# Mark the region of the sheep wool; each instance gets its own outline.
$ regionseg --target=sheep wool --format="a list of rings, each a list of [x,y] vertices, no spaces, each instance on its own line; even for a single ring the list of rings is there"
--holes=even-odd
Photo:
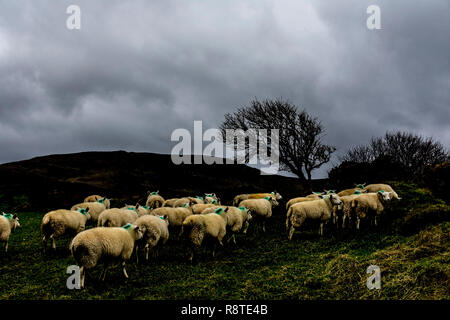
[[[174,208],[168,207],[163,207],[155,209],[151,212],[152,215],[163,216],[167,215],[168,216],[169,226],[172,227],[179,228],[183,225],[183,221],[189,216],[193,214],[192,209],[189,205],[185,207],[178,207]]]
[[[398,195],[393,189],[390,185],[384,184],[370,184],[365,187],[364,190],[369,193],[375,193],[379,191],[382,191],[391,192],[390,197],[392,198],[390,199],[401,200],[401,199]]]
[[[4,242],[4,248],[5,254],[8,250],[8,243],[11,232],[15,230],[16,228],[20,227],[19,219],[16,214],[10,214],[2,213],[0,216],[0,242]]]
[[[360,220],[366,218],[370,217],[374,219],[375,226],[377,223],[377,216],[381,215],[384,210],[385,205],[391,201],[393,193],[381,190],[376,193],[369,193],[360,195],[351,201],[351,208],[355,211],[356,221],[356,227],[359,231],[360,225]]]
[[[333,212],[333,206],[342,205],[342,202],[337,194],[331,193],[322,199],[313,201],[302,202],[295,204],[289,208],[287,214],[286,223],[286,227],[288,234],[288,239],[291,240],[295,229],[300,227],[306,219],[314,219],[320,221],[320,225],[319,234],[323,236],[323,228],[324,222],[329,220],[332,216]]]
[[[139,226],[143,233],[143,238],[138,241],[136,248],[136,253],[138,252],[138,248],[144,248],[147,262],[149,258],[149,253],[153,248],[156,249],[155,254],[158,254],[157,248],[165,244],[169,237],[169,232],[168,228],[169,222],[167,215],[161,216],[146,215],[139,218],[135,221],[135,225]]]
[[[249,210],[250,210],[256,220],[257,219],[262,220],[262,228],[265,233],[265,224],[266,220],[272,216],[272,207],[278,205],[278,203],[274,197],[267,196],[263,199],[248,199],[240,202],[239,207],[244,207]]]
[[[184,220],[182,228],[182,234],[188,238],[191,244],[191,251],[188,259],[192,262],[194,257],[195,251],[202,245],[204,238],[210,238],[215,239],[222,247],[223,245],[222,241],[226,234],[226,230],[228,218],[228,208],[224,210],[220,208],[213,213],[202,215],[191,215]],[[215,247],[213,250],[213,258],[215,255]]]
[[[107,209],[104,203],[96,202],[86,202],[78,204],[72,206],[71,211],[76,211],[81,208],[81,209],[85,209],[89,208],[90,220],[95,224],[97,224],[98,218],[101,213]]]
[[[63,235],[73,236],[77,234],[85,229],[86,222],[90,219],[89,211],[89,207],[85,209],[80,208],[76,211],[62,209],[58,210],[51,211],[44,215],[42,220],[41,229],[43,236],[44,251],[46,249],[48,239],[52,241],[52,248],[56,249],[55,239]]]
[[[320,199],[320,198],[305,197],[297,197],[289,200],[286,205],[286,209],[288,210],[290,206],[297,203],[307,201],[312,201]]]
[[[136,210],[132,209],[116,208],[108,209],[102,212],[99,216],[97,226],[100,227],[119,227],[125,225],[129,223],[133,223],[138,217]]]
[[[155,191],[157,192],[153,192],[149,193],[149,194],[146,201],[146,206],[151,210],[156,209],[154,208],[162,207],[165,201],[165,199],[161,196],[159,195],[159,191]]]
[[[96,202],[101,203],[105,205],[106,209],[109,209],[110,207],[110,199],[103,197],[99,195],[93,195],[86,197],[83,202],[85,203],[88,202]]]
[[[101,227],[90,229],[82,232],[75,236],[70,245],[70,250],[80,269],[81,279],[81,287],[84,288],[86,271],[95,267],[101,259],[106,264],[101,275],[101,280],[104,281],[108,265],[111,260],[118,260],[122,262],[122,270],[125,278],[129,278],[125,267],[127,261],[130,259],[134,249],[135,241],[141,239],[143,235],[139,227],[131,224],[126,224],[125,226],[109,228]]]

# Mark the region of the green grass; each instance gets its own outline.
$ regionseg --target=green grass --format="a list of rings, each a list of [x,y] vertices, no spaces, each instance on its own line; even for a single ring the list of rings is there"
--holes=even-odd
[[[101,265],[88,275],[85,290],[70,290],[66,288],[66,268],[75,263],[67,248],[67,239],[58,240],[58,250],[54,253],[42,254],[40,224],[43,213],[19,213],[21,227],[12,234],[8,254],[0,253],[0,299],[205,299],[446,299],[450,299],[449,242],[450,222],[441,222],[424,228],[418,233],[411,235],[402,235],[392,232],[389,228],[367,229],[356,234],[334,234],[329,232],[321,239],[317,234],[317,226],[310,226],[296,232],[292,241],[288,241],[284,229],[284,214],[277,214],[272,217],[265,234],[256,234],[252,228],[247,236],[242,235],[237,238],[238,244],[219,251],[214,260],[208,251],[202,251],[194,265],[188,264],[183,243],[172,238],[161,251],[158,260],[147,263],[141,259],[140,264],[130,263],[127,268],[130,278],[125,280],[118,265],[109,269],[105,283],[98,281],[101,270]],[[371,263],[379,265],[382,272],[382,290],[369,290],[365,284],[367,278],[366,269]]]

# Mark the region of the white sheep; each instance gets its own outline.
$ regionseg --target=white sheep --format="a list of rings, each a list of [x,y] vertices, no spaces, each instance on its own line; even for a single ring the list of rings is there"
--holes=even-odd
[[[134,249],[135,241],[141,239],[143,235],[139,227],[131,224],[128,224],[122,227],[107,228],[103,227],[93,228],[80,233],[71,241],[70,249],[75,260],[80,268],[80,273],[81,277],[80,282],[81,287],[84,288],[86,271],[95,267],[99,261],[104,261],[104,269],[100,277],[104,282],[109,261],[118,259],[122,262],[122,270],[125,278],[129,278],[125,267],[127,261],[131,258]]]
[[[235,196],[233,200],[233,206],[235,206],[239,205],[239,203],[245,200],[247,200],[250,194],[242,194]]]
[[[183,222],[181,234],[188,238],[191,244],[191,249],[189,259],[192,263],[195,252],[202,244],[205,238],[211,238],[216,240],[223,247],[223,243],[222,241],[226,234],[226,230],[228,217],[227,212],[228,212],[228,208],[224,210],[219,207],[214,213],[188,216]],[[215,258],[215,242],[212,254]]]
[[[107,209],[104,203],[96,202],[83,202],[85,203],[80,203],[73,206],[70,210],[75,211],[79,208],[85,209],[89,208],[90,220],[96,225],[100,214]]]
[[[20,227],[19,219],[17,215],[15,214],[7,214],[3,212],[0,216],[0,242],[5,242],[4,247],[5,253],[7,252],[8,248],[8,243],[11,232],[15,230],[16,228]]]
[[[204,210],[208,208],[213,208],[218,206],[216,204],[208,203],[206,204],[195,204],[192,206],[193,214],[201,214]]]
[[[112,208],[114,209],[108,209],[102,212],[99,216],[97,226],[100,227],[120,227],[129,223],[132,223],[139,217],[135,209]]]
[[[295,204],[289,208],[287,213],[286,224],[286,229],[288,233],[288,239],[291,240],[295,229],[300,227],[306,219],[310,219],[319,220],[320,222],[319,234],[323,236],[323,226],[325,222],[332,218],[333,212],[333,207],[338,205],[342,205],[342,202],[337,194],[331,193],[331,194],[324,196],[323,199],[312,201],[302,202]]]
[[[191,202],[195,204],[203,204],[205,203],[203,197],[183,197],[174,202],[173,207],[183,207]]]
[[[141,247],[145,249],[146,260],[148,261],[149,257],[149,251],[153,249],[156,257],[158,254],[158,248],[166,243],[169,237],[169,232],[168,228],[169,224],[168,215],[160,216],[146,215],[139,218],[135,221],[135,225],[139,226],[143,233],[143,238],[137,242],[136,249],[136,258],[138,255],[138,248]]]
[[[163,207],[174,207],[175,202],[180,199],[178,198],[173,198],[165,200],[162,206]]]
[[[154,208],[162,207],[164,203],[165,199],[161,196],[159,195],[159,191],[154,192],[150,192],[149,190],[148,195],[146,202],[146,206],[151,210],[156,209]]]
[[[360,196],[360,194],[351,194],[353,195],[341,196],[340,197],[341,202],[342,200],[342,204],[334,207],[334,223],[337,224],[340,217],[342,218],[342,228],[345,228],[346,222],[347,219],[349,227],[351,225],[354,218],[354,211],[351,207],[351,204],[354,199]]]
[[[162,207],[152,210],[151,215],[163,216],[168,215],[169,227],[172,229],[177,229],[181,231],[182,226],[185,219],[189,216],[193,214],[192,208],[193,204],[191,201],[190,204],[185,204],[185,207]]]
[[[90,218],[89,207],[85,209],[80,208],[75,211],[62,209],[51,211],[44,215],[42,220],[41,229],[43,237],[44,252],[46,249],[48,240],[52,240],[52,248],[56,250],[56,246],[55,239],[66,234],[72,237],[85,229],[86,223]]]
[[[373,217],[375,225],[377,225],[377,216],[381,215],[384,210],[385,205],[391,201],[392,197],[392,192],[383,191],[379,191],[376,193],[369,193],[360,195],[351,201],[351,208],[355,211],[356,221],[356,227],[359,231],[360,225],[360,220],[369,217]]]
[[[215,193],[204,194],[204,200],[205,204],[220,204],[220,200],[216,195]]]
[[[109,209],[110,207],[110,200],[112,200],[107,198],[99,195],[92,195],[87,197],[86,197],[83,202],[85,203],[88,202],[96,202],[101,203],[105,205],[106,209]]]
[[[290,206],[297,203],[307,201],[312,201],[320,199],[319,197],[315,198],[309,197],[297,197],[289,200],[286,205],[286,210],[288,210]]]
[[[386,184],[371,184],[364,187],[364,190],[369,193],[375,193],[379,191],[383,191],[390,192],[390,195],[391,199],[401,200],[401,199],[398,195],[393,189],[390,185]]]
[[[277,200],[273,197],[268,196],[263,199],[248,199],[240,202],[239,207],[244,207],[251,211],[252,215],[254,218],[262,221],[262,227],[264,233],[265,231],[265,226],[266,220],[272,216],[272,208],[278,205]]]
[[[138,217],[142,217],[141,216],[150,214],[151,211],[150,207],[146,206],[142,206],[138,204],[136,206],[132,205],[126,205],[120,209],[124,209],[133,210],[137,213]]]

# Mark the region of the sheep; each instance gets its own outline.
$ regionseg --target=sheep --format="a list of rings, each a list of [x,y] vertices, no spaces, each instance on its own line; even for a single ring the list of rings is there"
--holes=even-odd
[[[16,228],[21,227],[20,225],[18,216],[15,214],[7,214],[3,212],[0,216],[0,242],[4,242],[4,249],[6,254],[8,250],[8,243],[11,232],[15,230]]]
[[[286,223],[286,227],[288,234],[288,239],[291,240],[295,229],[300,227],[306,219],[313,219],[320,220],[320,224],[319,233],[322,237],[323,233],[323,226],[325,222],[332,218],[333,212],[333,207],[337,205],[342,205],[342,202],[337,194],[331,193],[331,194],[324,196],[324,198],[319,200],[303,202],[295,204],[290,207],[287,213]]]
[[[313,192],[313,193],[306,196],[308,198],[312,198],[316,200],[318,200],[322,199],[321,197],[325,194],[322,192]]]
[[[390,185],[384,184],[370,184],[363,188],[369,193],[375,193],[379,191],[382,191],[391,192],[390,197],[391,195],[391,199],[401,200],[401,199],[398,195],[393,189]]]
[[[142,246],[145,250],[146,258],[147,262],[149,259],[149,251],[154,248],[156,249],[155,254],[157,257],[158,253],[158,247],[165,244],[169,237],[169,232],[168,228],[169,224],[168,215],[160,216],[146,215],[139,218],[135,221],[135,225],[139,226],[143,233],[143,238],[137,242],[136,249],[136,258],[138,255],[138,248]]]
[[[240,202],[239,207],[244,207],[251,211],[254,215],[254,218],[256,219],[262,220],[262,228],[265,233],[265,224],[266,220],[272,216],[272,208],[278,205],[277,200],[273,197],[268,196],[263,199],[248,199]]]
[[[271,197],[275,199],[276,200],[281,200],[282,198],[282,197],[278,192],[274,191],[275,192],[267,193],[258,193],[250,194],[247,199],[263,199],[267,197]]]
[[[52,249],[56,250],[56,246],[55,239],[63,235],[68,234],[70,237],[77,234],[85,229],[86,223],[90,218],[90,214],[89,213],[90,209],[88,206],[86,209],[80,208],[75,211],[62,209],[51,211],[44,215],[42,220],[41,229],[43,236],[44,253],[46,251],[48,239],[52,241]]]
[[[213,208],[217,206],[216,204],[209,203],[207,204],[195,204],[192,206],[193,214],[201,214],[206,208],[210,208],[213,207]]]
[[[216,195],[215,193],[211,193],[209,194],[205,194],[204,196],[204,200],[205,204],[220,204],[220,200]]]
[[[236,196],[235,196],[233,200],[233,206],[236,206],[241,202],[248,199],[248,198],[250,194],[241,194]]]
[[[224,209],[220,208],[213,213],[202,215],[190,215],[183,222],[181,234],[187,237],[191,244],[191,249],[189,257],[189,261],[192,263],[195,251],[201,246],[205,237],[216,239],[219,244],[223,247],[223,243],[222,241],[226,234],[226,230],[228,218],[228,208]],[[212,252],[213,257],[215,257],[215,245]]]
[[[318,199],[310,197],[296,197],[298,198],[293,198],[288,201],[286,205],[286,210],[288,210],[290,206],[291,206],[296,203],[307,201],[312,201],[320,199],[318,197]]]
[[[193,214],[192,206],[195,204],[191,202],[183,207],[178,207],[174,208],[170,207],[162,207],[152,210],[151,214],[161,216],[168,215],[169,225],[171,229],[179,229],[181,234],[181,229],[184,221],[187,217]]]
[[[96,225],[100,214],[107,209],[104,203],[96,202],[83,202],[85,203],[80,203],[73,206],[70,210],[75,211],[77,211],[77,207],[78,208],[86,209],[89,208],[90,220]]]
[[[133,223],[138,217],[138,215],[135,209],[114,208],[112,209],[108,209],[102,212],[99,216],[97,226],[100,227],[119,227],[125,225],[129,223]]]
[[[341,196],[340,197],[341,202],[342,200],[342,204],[334,207],[334,221],[332,221],[336,224],[338,223],[339,217],[342,217],[342,228],[345,228],[345,224],[347,219],[348,219],[348,223],[350,226],[354,217],[354,210],[352,210],[351,205],[352,202],[355,198],[360,196],[360,194],[351,194],[353,195]]]
[[[249,225],[249,223],[252,218],[251,211],[244,207],[239,207],[229,206],[227,214],[228,215],[227,228],[227,233],[231,234],[227,242],[228,244],[232,239],[235,245],[236,241],[235,235],[240,232],[246,235]]]
[[[159,195],[159,191],[154,192],[150,192],[149,190],[148,195],[146,202],[146,206],[150,208],[150,210],[163,206],[164,202],[165,201],[163,197]]]
[[[173,207],[182,207],[186,204],[188,204],[191,202],[193,202],[195,204],[203,204],[205,203],[203,197],[199,197],[199,196],[197,197],[186,197],[178,199],[174,204]]]
[[[130,205],[126,205],[120,209],[135,210],[138,216],[138,217],[142,217],[141,216],[150,214],[151,210],[150,207],[146,206],[140,206],[138,203],[136,206]]]
[[[107,198],[99,195],[93,195],[86,197],[83,202],[85,203],[88,202],[97,202],[101,203],[105,205],[106,209],[110,209],[110,200],[112,200]]]
[[[178,198],[173,198],[165,200],[162,206],[163,207],[174,207],[175,202],[180,199]]]
[[[139,226],[128,224],[122,227],[116,227],[110,228],[100,227],[87,230],[80,233],[73,239],[70,246],[70,250],[80,269],[80,286],[84,289],[86,271],[95,267],[100,261],[104,261],[104,268],[101,274],[100,279],[104,282],[109,261],[116,259],[122,261],[122,270],[125,278],[129,278],[125,267],[127,261],[130,259],[134,249],[135,242],[143,237],[143,233]]]
[[[338,196],[342,197],[342,196],[359,195],[357,194],[367,193],[367,190],[366,190],[359,188],[349,188],[351,189],[346,189],[339,192],[338,191]]]
[[[375,225],[377,225],[377,216],[381,214],[384,210],[384,206],[392,199],[392,192],[382,191],[381,190],[376,193],[369,193],[360,195],[351,201],[351,209],[355,210],[356,220],[356,227],[359,231],[360,224],[360,220],[365,218],[369,216],[369,215],[373,215]]]

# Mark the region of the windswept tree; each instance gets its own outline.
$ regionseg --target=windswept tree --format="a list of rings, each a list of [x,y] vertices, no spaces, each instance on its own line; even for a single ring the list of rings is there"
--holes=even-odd
[[[348,150],[344,156],[340,157],[341,161],[360,163],[371,163],[382,157],[389,157],[401,165],[408,174],[418,175],[421,174],[426,166],[433,165],[448,161],[449,157],[449,153],[440,142],[436,141],[430,137],[426,138],[419,135],[407,132],[388,132],[382,137],[372,138],[368,145],[359,145]]]
[[[302,182],[310,185],[312,171],[319,168],[330,160],[332,153],[337,149],[333,146],[330,146],[323,143],[324,129],[321,123],[318,119],[311,116],[304,110],[300,110],[294,105],[281,99],[260,101],[256,99],[250,102],[250,106],[239,108],[234,114],[225,114],[225,119],[220,128],[224,136],[227,129],[247,131],[251,129],[265,129],[269,132],[273,129],[279,129],[279,159],[281,169],[289,171],[297,175]],[[230,142],[233,147],[243,149],[237,140]],[[247,142],[245,148],[247,155],[251,151],[252,145]],[[270,147],[270,137],[268,144]]]

